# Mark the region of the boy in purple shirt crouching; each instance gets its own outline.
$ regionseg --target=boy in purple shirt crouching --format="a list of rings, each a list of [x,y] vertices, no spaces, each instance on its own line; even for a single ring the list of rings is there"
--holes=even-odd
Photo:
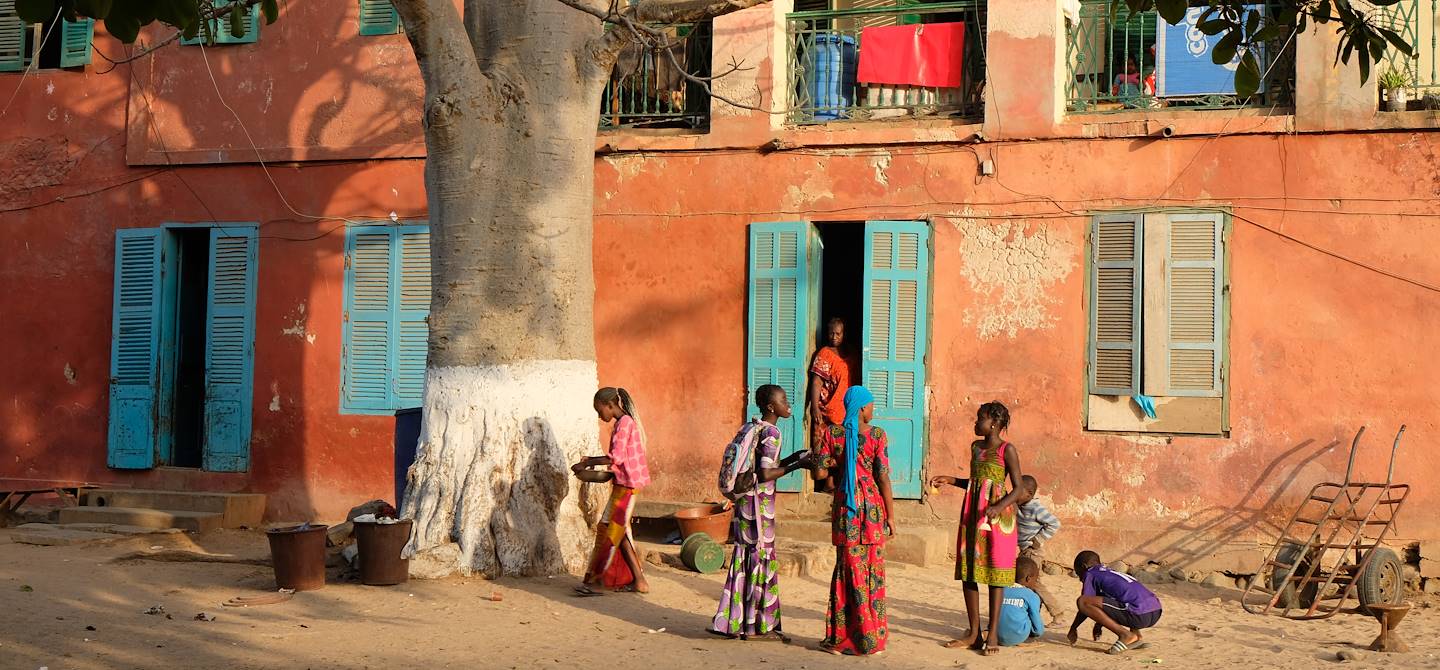
[[[1077,642],[1079,626],[1088,618],[1095,621],[1092,639],[1099,640],[1102,627],[1116,634],[1118,638],[1107,653],[1117,654],[1147,646],[1142,637],[1140,630],[1155,626],[1161,618],[1162,606],[1156,595],[1129,575],[1113,571],[1103,565],[1097,552],[1086,550],[1077,555],[1074,562],[1075,575],[1082,581],[1082,594],[1077,601],[1077,614],[1067,636],[1072,646]]]

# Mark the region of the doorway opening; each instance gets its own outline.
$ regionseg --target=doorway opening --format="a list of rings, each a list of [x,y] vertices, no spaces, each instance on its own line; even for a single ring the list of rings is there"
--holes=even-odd
[[[174,319],[175,329],[173,411],[173,442],[166,465],[185,468],[200,468],[203,462],[205,422],[207,319],[210,265],[210,228],[171,228],[175,239],[178,264]]]
[[[858,360],[862,346],[864,297],[863,289],[865,254],[865,222],[854,221],[816,224],[824,252],[820,282],[821,307],[818,322],[812,330],[818,339],[818,347],[828,346],[825,326],[832,317],[844,319],[847,354]]]

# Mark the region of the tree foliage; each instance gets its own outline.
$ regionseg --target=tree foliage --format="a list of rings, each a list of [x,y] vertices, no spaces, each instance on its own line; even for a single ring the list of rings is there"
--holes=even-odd
[[[68,21],[87,16],[102,22],[109,34],[126,43],[132,43],[137,39],[141,28],[156,22],[175,27],[186,40],[202,37],[208,42],[215,41],[211,19],[227,18],[229,32],[236,37],[244,36],[246,12],[241,10],[258,4],[267,24],[275,22],[279,13],[278,0],[14,0],[17,13],[25,22],[36,23],[52,20],[58,14]]]
[[[1310,24],[1333,25],[1341,38],[1337,49],[1337,62],[1348,64],[1355,57],[1362,82],[1369,79],[1372,64],[1381,62],[1390,48],[1408,57],[1414,57],[1413,48],[1393,29],[1376,23],[1373,10],[1396,4],[1402,0],[1368,0],[1363,7],[1348,0],[1283,0],[1277,3],[1258,2],[1254,0],[1111,0],[1111,13],[1126,11],[1132,14],[1155,10],[1168,24],[1179,24],[1193,7],[1205,7],[1195,24],[1207,36],[1222,35],[1212,50],[1212,61],[1217,64],[1229,63],[1240,53],[1240,61],[1234,78],[1237,95],[1248,98],[1259,90],[1264,74],[1255,55],[1257,46],[1282,43],[1306,32]]]

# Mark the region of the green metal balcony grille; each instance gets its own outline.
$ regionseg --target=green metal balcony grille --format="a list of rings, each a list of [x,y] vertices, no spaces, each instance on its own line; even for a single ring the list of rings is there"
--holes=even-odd
[[[618,57],[601,99],[599,125],[600,130],[626,128],[666,128],[703,129],[708,127],[710,115],[710,98],[703,85],[685,78],[682,72],[701,78],[708,78],[711,73],[712,28],[709,21],[696,24],[657,26],[670,34],[670,45],[663,49],[649,49],[637,44],[628,45]]]
[[[1131,14],[1122,7],[1113,14],[1110,0],[1082,0],[1078,20],[1067,19],[1066,92],[1068,111],[1079,113],[1099,113],[1140,109],[1226,109],[1250,107],[1288,107],[1293,105],[1295,39],[1289,30],[1283,31],[1285,35],[1257,51],[1262,78],[1258,92],[1247,99],[1228,93],[1167,94],[1163,73],[1157,69],[1157,56],[1163,45],[1157,43],[1166,26],[1153,11]],[[1191,53],[1209,63],[1208,48],[1198,30],[1191,30],[1184,45],[1201,51]],[[1274,0],[1266,0],[1267,16],[1274,16],[1279,3]]]
[[[956,2],[906,4],[903,0],[892,6],[795,12],[787,15],[787,42],[791,122],[802,124],[918,117],[964,117],[977,119],[983,114],[983,89],[985,78],[985,50],[986,0],[964,0]],[[863,84],[855,81],[855,72],[866,45],[861,43],[862,29],[869,27],[956,22],[965,23],[961,87],[949,88]]]

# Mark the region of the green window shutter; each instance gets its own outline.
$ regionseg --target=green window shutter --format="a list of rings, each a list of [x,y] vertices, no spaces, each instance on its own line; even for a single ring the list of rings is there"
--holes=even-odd
[[[428,348],[428,320],[431,298],[430,242],[428,225],[401,226],[396,231],[398,266],[398,296],[395,301],[396,313],[392,322],[398,334],[394,355],[395,378],[391,388],[394,396],[391,408],[395,410],[422,406]]]
[[[154,467],[156,460],[157,415],[161,322],[163,310],[162,281],[164,232],[157,228],[147,229],[124,229],[116,232],[115,268],[108,434],[107,466],[119,469],[145,469]]]
[[[26,64],[25,41],[25,31],[30,27],[20,19],[16,13],[13,0],[0,0],[0,72],[14,72],[23,71]]]
[[[1140,215],[1098,215],[1092,224],[1090,288],[1090,324],[1088,360],[1090,394],[1128,396],[1138,393],[1141,366],[1140,325],[1142,286],[1141,280],[1143,239]]]
[[[748,416],[758,416],[759,409],[753,405],[754,392],[760,385],[773,384],[781,386],[792,403],[803,404],[811,343],[807,315],[809,311],[809,282],[807,242],[809,238],[809,223],[798,222],[752,223],[749,232],[749,251],[746,404]],[[798,415],[787,419],[780,419],[778,425],[782,435],[782,453],[787,454],[802,448],[805,442],[803,423]],[[778,488],[783,491],[800,491],[801,479],[793,473],[779,480]]]
[[[390,0],[360,0],[359,35],[368,36],[396,34],[400,31],[401,23],[398,14]]]
[[[60,64],[62,68],[78,67],[91,63],[91,57],[94,23],[93,19],[86,18],[73,22],[64,20],[61,30],[61,57]]]
[[[929,249],[929,225],[920,221],[871,221],[866,223],[862,341],[864,384],[875,396],[873,423],[888,435],[893,494],[898,498],[917,499],[921,497],[925,414],[925,362],[928,339]]]
[[[394,334],[391,328],[394,286],[391,264],[392,240],[396,231],[389,226],[356,226],[349,227],[346,254],[342,365],[342,409],[349,412],[362,413],[380,413],[391,410],[391,344]]]
[[[216,44],[234,44],[253,43],[258,41],[260,26],[260,14],[257,5],[251,5],[246,8],[244,21],[245,31],[241,37],[234,37],[230,31],[230,15],[217,20],[216,31]],[[217,7],[225,5],[217,2]]]
[[[1223,281],[1223,216],[1218,213],[1169,214],[1169,238],[1165,271],[1167,315],[1168,386],[1163,395],[1179,396],[1219,397],[1222,392],[1220,369],[1223,356],[1223,340],[1222,303],[1224,298]]]
[[[209,292],[206,317],[205,426],[204,470],[224,472],[243,472],[249,469],[253,381],[256,294],[257,290],[258,230],[255,226],[235,226],[212,227],[210,234]]]

